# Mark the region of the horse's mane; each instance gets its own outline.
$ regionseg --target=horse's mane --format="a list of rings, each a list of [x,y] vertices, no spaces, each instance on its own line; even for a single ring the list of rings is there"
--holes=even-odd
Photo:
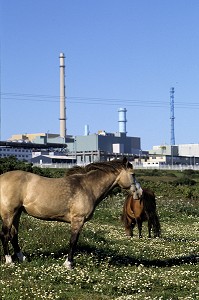
[[[85,174],[86,172],[85,167],[77,166],[75,166],[67,170],[66,174],[64,175],[67,176],[68,176],[76,174]]]
[[[124,166],[123,162],[120,160],[112,160],[114,161],[97,162],[90,164],[85,166],[85,170],[88,172],[94,170],[101,170],[105,172],[114,172],[122,169]]]
[[[76,166],[72,168],[67,171],[66,176],[68,176],[76,174],[84,174],[94,170],[100,170],[104,172],[109,172],[114,173],[123,168],[124,168],[124,165],[123,160],[111,160],[113,161],[98,162],[92,163],[85,166],[84,167]],[[132,166],[129,162],[127,166],[127,167],[131,168]]]

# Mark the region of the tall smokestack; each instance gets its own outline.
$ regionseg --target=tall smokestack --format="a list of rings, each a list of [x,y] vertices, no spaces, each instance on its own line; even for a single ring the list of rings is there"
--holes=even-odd
[[[61,137],[65,140],[67,132],[66,131],[66,114],[65,97],[65,58],[64,53],[60,53],[60,57],[59,55],[60,61],[60,137]]]
[[[118,110],[119,114],[119,122],[118,120],[119,124],[119,133],[126,133],[124,134],[128,133],[126,131],[126,121],[127,123],[126,116],[126,112],[127,112],[126,108],[121,108]]]

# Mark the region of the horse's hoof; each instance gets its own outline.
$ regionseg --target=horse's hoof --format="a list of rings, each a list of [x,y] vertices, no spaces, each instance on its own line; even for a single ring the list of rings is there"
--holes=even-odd
[[[13,266],[14,265],[11,255],[5,255],[5,264],[9,266]]]
[[[72,263],[70,261],[69,262],[67,258],[63,265],[65,267],[70,270],[72,269]]]
[[[25,257],[21,251],[20,252],[16,254],[19,261],[20,262],[24,262],[26,259],[26,255]]]

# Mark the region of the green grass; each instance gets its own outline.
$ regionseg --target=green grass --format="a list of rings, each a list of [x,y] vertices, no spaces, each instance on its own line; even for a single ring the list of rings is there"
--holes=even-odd
[[[162,230],[161,239],[147,239],[147,224],[143,224],[143,238],[138,240],[136,228],[135,235],[132,239],[126,237],[120,219],[124,197],[119,194],[102,202],[97,208],[92,220],[85,224],[79,240],[75,258],[75,266],[74,270],[67,270],[62,266],[67,254],[70,229],[69,224],[41,221],[23,214],[20,225],[20,243],[27,257],[27,261],[21,264],[16,263],[12,266],[7,266],[1,262],[0,267],[0,299],[12,300],[45,299],[103,300],[166,299],[199,299],[198,279],[199,229],[198,200],[184,199],[180,194],[167,198],[168,190],[170,196],[174,191],[170,185],[157,183],[153,186],[157,196],[157,204]],[[3,261],[3,250],[0,246],[0,254]]]

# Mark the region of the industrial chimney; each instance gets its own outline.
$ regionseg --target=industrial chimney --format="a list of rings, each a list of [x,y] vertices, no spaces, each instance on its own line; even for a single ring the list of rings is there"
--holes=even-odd
[[[60,57],[59,55],[60,61],[60,137],[61,137],[65,140],[67,132],[66,131],[66,114],[65,97],[65,58],[64,53],[60,53]]]
[[[126,131],[126,121],[127,123],[126,116],[126,112],[127,112],[126,108],[121,108],[118,110],[119,114],[119,122],[118,120],[119,124],[119,133],[126,133],[124,134],[128,133]]]

